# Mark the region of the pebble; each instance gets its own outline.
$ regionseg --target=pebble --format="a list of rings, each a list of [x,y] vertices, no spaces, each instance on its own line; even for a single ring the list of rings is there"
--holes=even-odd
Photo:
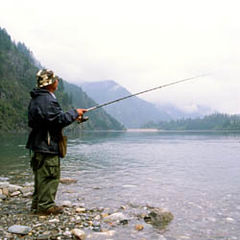
[[[70,184],[75,183],[78,181],[76,179],[66,178],[61,178],[60,181],[60,183],[65,184]]]
[[[0,199],[2,200],[4,200],[8,197],[6,195],[0,194]]]
[[[14,192],[13,192],[9,195],[12,197],[18,196],[22,193],[20,191],[16,191]]]
[[[229,217],[227,217],[226,220],[228,222],[234,222],[234,219]]]
[[[0,184],[0,188],[7,188],[9,186],[9,182],[1,182]]]
[[[57,223],[61,221],[58,219],[51,219],[50,218],[49,223]]]
[[[72,230],[71,233],[80,240],[85,240],[86,238],[86,233],[83,231],[79,229],[76,228]]]
[[[8,228],[8,232],[18,234],[25,235],[29,233],[32,229],[31,228],[27,226],[18,225],[14,225]]]
[[[61,205],[65,207],[71,207],[72,205],[71,201],[65,200],[67,201],[63,201]]]
[[[75,212],[76,210],[76,213],[81,213],[86,211],[86,209],[84,208],[76,208]]]
[[[7,187],[10,193],[17,191],[22,189],[24,187],[21,186],[10,184],[9,183],[8,187]]]
[[[9,192],[7,188],[3,188],[2,190],[2,194],[6,195],[7,197],[9,194]]]
[[[111,221],[109,222],[114,221],[122,221],[127,219],[125,215],[123,213],[119,212],[115,213],[114,213],[110,215],[105,217],[105,221]]]
[[[102,218],[101,217],[100,215],[97,215],[94,219],[98,221]]]
[[[54,216],[49,216],[29,214],[29,210],[31,206],[31,200],[23,197],[31,196],[33,190],[31,186],[19,186],[6,183],[0,183],[0,184],[4,185],[4,191],[0,186],[0,211],[4,211],[5,218],[0,220],[0,234],[2,231],[4,239],[15,239],[13,234],[17,232],[18,234],[27,235],[22,238],[27,239],[49,239],[49,235],[53,239],[76,239],[85,240],[86,238],[99,239],[113,240],[113,235],[117,232],[109,229],[120,230],[120,235],[122,226],[118,224],[129,224],[129,219],[132,219],[133,213],[130,213],[131,207],[130,205],[125,206],[121,206],[115,210],[108,208],[95,208],[89,209],[84,207],[84,203],[78,203],[74,205],[71,201],[62,201],[62,205],[67,207],[62,215]],[[144,212],[141,216],[134,213],[135,221],[139,221],[139,218],[143,219],[149,209],[148,206],[144,208]],[[5,231],[11,225],[21,223],[20,228],[21,232],[15,229],[9,228],[9,232]],[[144,229],[143,225],[137,224],[134,231],[131,232],[136,235],[136,230],[140,231]],[[143,209],[143,206],[139,206],[138,209]],[[83,231],[83,227],[88,234],[88,235]],[[126,228],[132,228],[131,224]],[[1,225],[5,230],[1,231]],[[10,198],[14,196],[19,196],[16,198]],[[161,240],[165,240],[165,238],[158,238]],[[8,215],[8,210],[12,214]],[[138,234],[145,234],[143,232]]]
[[[144,229],[144,226],[140,224],[137,224],[135,227],[136,230],[139,231],[140,231]]]

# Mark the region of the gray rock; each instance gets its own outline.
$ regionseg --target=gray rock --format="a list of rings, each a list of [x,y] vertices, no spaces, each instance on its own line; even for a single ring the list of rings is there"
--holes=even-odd
[[[4,200],[8,197],[6,195],[0,194],[0,199],[2,200]]]
[[[17,185],[9,184],[8,187],[9,192],[11,193],[22,189],[23,187]]]
[[[2,190],[2,194],[6,195],[7,197],[9,194],[8,188],[3,188]]]
[[[9,186],[9,182],[1,182],[0,184],[0,188],[7,188]]]
[[[31,187],[22,187],[24,188],[20,189],[21,193],[24,194],[28,193],[33,191],[33,188]]]
[[[65,207],[72,207],[72,202],[67,200],[65,201],[63,201],[61,205]]]
[[[165,209],[159,208],[153,208],[150,213],[146,216],[144,218],[145,222],[146,222],[158,227],[163,227],[163,228],[169,224],[173,219],[174,218],[172,213]]]
[[[16,191],[12,193],[11,192],[10,196],[13,197],[20,195],[22,193],[20,191]]]
[[[86,238],[86,233],[83,231],[79,229],[76,228],[71,231],[71,232],[76,238],[77,236],[77,239],[81,240],[85,240]]]
[[[8,228],[8,232],[18,234],[25,235],[29,233],[32,229],[31,228],[27,226],[18,225],[14,225]]]
[[[120,221],[127,220],[127,218],[123,213],[119,212],[115,213],[114,213],[104,218],[104,220],[108,222],[115,221]]]
[[[25,192],[22,196],[25,198],[28,198],[32,196],[32,192],[28,192],[26,194]]]

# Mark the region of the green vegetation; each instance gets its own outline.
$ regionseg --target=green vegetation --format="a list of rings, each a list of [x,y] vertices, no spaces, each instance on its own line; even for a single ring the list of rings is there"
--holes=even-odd
[[[150,122],[144,125],[144,128],[155,128],[165,130],[240,130],[240,115],[232,115],[216,113],[211,115],[210,115],[203,118],[191,119],[185,119],[170,121],[161,121],[156,123],[152,122]]]
[[[35,74],[41,66],[39,62],[34,58],[32,52],[22,43],[14,43],[11,39],[6,30],[0,28],[0,133],[26,131],[27,127],[27,110],[30,99],[29,92],[35,87],[36,83]],[[64,80],[60,79],[58,91],[56,93],[57,98],[64,110],[70,109],[74,107],[90,107],[88,106],[96,103],[89,99],[87,95],[82,92],[81,88],[74,86],[75,90],[74,94],[65,91],[63,81]],[[104,112],[102,109],[100,112],[95,114],[89,123],[84,123],[85,129],[123,129],[123,126]],[[76,93],[81,101],[76,102],[76,97],[74,97],[74,103],[72,98]]]

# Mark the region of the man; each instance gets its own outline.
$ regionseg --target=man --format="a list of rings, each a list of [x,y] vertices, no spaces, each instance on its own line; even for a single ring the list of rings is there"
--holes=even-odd
[[[32,90],[30,94],[32,98],[28,108],[28,125],[33,129],[29,135],[27,145],[26,147],[33,151],[33,156],[31,160],[31,164],[34,175],[34,190],[32,204],[32,211],[43,214],[58,214],[63,212],[63,208],[55,205],[55,197],[57,192],[60,176],[59,140],[61,135],[62,129],[82,117],[87,110],[85,109],[73,109],[67,112],[63,112],[54,94],[58,86],[58,77],[50,70],[42,69],[36,74],[38,88]]]

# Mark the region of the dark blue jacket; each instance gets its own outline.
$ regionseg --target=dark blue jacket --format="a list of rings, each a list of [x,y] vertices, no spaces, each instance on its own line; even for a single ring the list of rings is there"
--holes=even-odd
[[[26,147],[32,151],[57,155],[59,154],[59,148],[58,146],[59,136],[63,128],[71,124],[78,117],[78,113],[75,109],[65,112],[63,112],[57,100],[48,90],[39,88],[41,89],[33,89],[30,93],[32,98],[29,105],[28,110],[28,125],[32,130],[29,135]]]

